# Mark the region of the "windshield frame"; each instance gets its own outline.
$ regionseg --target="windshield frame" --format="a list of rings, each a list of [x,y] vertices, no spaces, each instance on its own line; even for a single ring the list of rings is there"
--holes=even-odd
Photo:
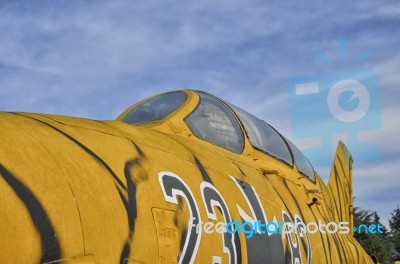
[[[185,124],[188,128],[191,133],[197,138],[201,140],[219,147],[229,151],[229,152],[240,155],[244,152],[246,145],[246,138],[245,131],[242,124],[240,120],[236,114],[224,101],[217,97],[213,95],[206,92],[195,90],[197,91],[194,91],[197,95],[199,99],[197,104],[189,114],[185,116],[184,120],[183,120]],[[239,134],[237,135],[239,136],[242,143],[240,145],[240,150],[236,151],[216,142],[203,138],[195,134],[193,130],[186,120],[191,116],[193,115],[195,111],[199,108],[202,101],[201,94],[209,97],[217,102],[230,114],[237,126]]]
[[[146,124],[157,123],[162,122],[168,119],[182,108],[185,106],[188,101],[189,97],[187,93],[184,91],[172,91],[164,93],[163,93],[152,96],[141,101],[137,103],[130,107],[121,114],[117,119],[118,120],[127,124],[134,125],[141,125]],[[179,94],[184,95],[184,99],[180,104],[167,114],[162,116],[162,117],[146,121],[140,122],[129,122],[125,119],[129,116],[129,114],[138,109],[138,108],[151,101],[162,97],[163,96],[174,94]]]
[[[244,132],[246,136],[248,142],[252,148],[257,150],[266,155],[284,164],[293,169],[296,167],[299,174],[313,183],[316,184],[316,172],[313,166],[306,155],[293,143],[285,137],[271,125],[239,107],[236,106],[230,103],[225,103],[231,110],[235,115],[239,121]],[[268,126],[278,135],[285,145],[290,155],[293,164],[291,164],[268,152],[263,150],[258,147],[253,145],[251,141],[245,125],[237,112],[234,108],[236,108],[254,117]],[[300,170],[298,165],[299,163],[295,156],[294,151],[298,151],[306,160],[310,166],[312,171],[312,175],[308,175],[304,172]],[[292,149],[292,146],[297,149]]]

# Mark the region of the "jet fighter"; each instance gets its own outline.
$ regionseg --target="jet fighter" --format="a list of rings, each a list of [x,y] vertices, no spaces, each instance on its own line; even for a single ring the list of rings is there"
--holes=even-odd
[[[14,112],[0,112],[0,263],[152,263],[231,263],[304,263],[374,263],[353,236],[352,156],[344,144],[339,142],[329,181],[326,185],[303,153],[292,143],[269,124],[242,109],[205,92],[190,90],[179,90],[156,95],[135,104],[122,113],[115,121],[101,121],[55,115]]]

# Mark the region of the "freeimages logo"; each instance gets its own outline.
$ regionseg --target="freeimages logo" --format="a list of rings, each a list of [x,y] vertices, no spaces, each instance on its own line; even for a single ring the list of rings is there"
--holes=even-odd
[[[294,77],[288,80],[289,103],[293,134],[296,139],[303,139],[306,144],[304,151],[313,163],[320,166],[332,164],[332,155],[336,148],[337,140],[343,140],[357,160],[376,160],[380,158],[380,152],[377,146],[363,141],[360,133],[382,128],[381,115],[377,86],[376,73],[374,68],[352,68],[339,71]],[[371,53],[366,49],[354,62],[362,61]],[[324,53],[319,53],[318,57],[328,64],[334,64]],[[346,55],[346,41],[342,39],[341,46],[342,60]]]

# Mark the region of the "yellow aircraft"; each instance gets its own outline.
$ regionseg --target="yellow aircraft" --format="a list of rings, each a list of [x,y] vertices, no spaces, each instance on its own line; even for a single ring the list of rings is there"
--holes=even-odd
[[[338,145],[328,186],[325,184],[299,149],[268,124],[245,111],[204,92],[188,90],[165,93],[148,98],[130,107],[114,121],[99,121],[62,116],[11,112],[0,114],[0,263],[184,263],[291,263],[295,264],[324,263],[373,263],[371,258],[353,237],[352,157],[343,143]]]

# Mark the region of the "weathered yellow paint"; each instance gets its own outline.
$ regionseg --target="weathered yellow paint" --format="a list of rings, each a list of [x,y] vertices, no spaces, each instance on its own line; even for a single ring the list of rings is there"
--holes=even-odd
[[[182,252],[183,235],[188,229],[190,209],[184,198],[176,204],[166,201],[158,177],[161,171],[173,172],[183,180],[194,196],[202,222],[224,222],[223,216],[217,209],[216,220],[208,219],[200,187],[206,173],[227,204],[232,220],[241,220],[238,206],[250,214],[251,208],[232,177],[252,186],[257,194],[269,221],[274,217],[282,220],[282,209],[293,218],[297,215],[306,223],[320,220],[324,223],[346,221],[352,226],[352,192],[351,157],[344,145],[339,145],[330,181],[326,186],[318,175],[316,183],[312,183],[293,168],[253,148],[246,137],[243,153],[237,154],[197,138],[182,120],[195,108],[200,99],[194,91],[186,90],[188,101],[165,120],[139,126],[126,124],[120,121],[132,107],[125,112],[115,121],[98,121],[61,116],[21,113],[0,113],[0,263],[177,263]],[[312,263],[373,263],[351,234],[316,234],[309,234],[312,253]],[[228,263],[229,257],[223,247],[223,239],[219,233],[208,234],[202,233],[194,263],[211,263],[213,256],[220,256],[223,263]],[[247,262],[249,251],[244,233],[239,235],[242,264]],[[282,247],[287,260],[291,260],[288,239],[282,239]],[[300,242],[300,253],[304,264],[308,262],[307,249]],[[310,205],[314,199],[318,203]]]

